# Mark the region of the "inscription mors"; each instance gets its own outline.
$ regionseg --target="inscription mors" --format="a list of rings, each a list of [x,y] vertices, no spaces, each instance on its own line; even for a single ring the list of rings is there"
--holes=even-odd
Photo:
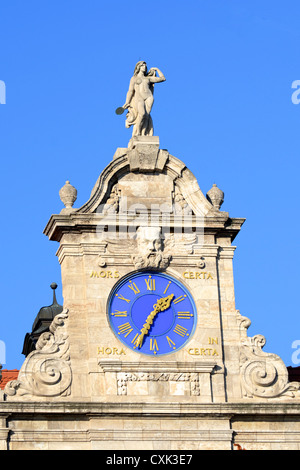
[[[119,272],[117,271],[102,270],[100,271],[92,271],[90,275],[90,278],[119,278],[120,276]]]
[[[203,271],[202,272],[190,271],[186,271],[183,273],[183,277],[186,279],[203,279],[207,280],[209,279],[213,279],[212,273]]]

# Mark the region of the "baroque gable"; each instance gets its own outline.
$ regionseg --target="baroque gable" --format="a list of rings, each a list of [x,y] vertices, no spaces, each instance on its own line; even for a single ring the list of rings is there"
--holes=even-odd
[[[79,213],[103,212],[107,203],[111,204],[117,196],[119,200],[118,211],[123,212],[137,210],[142,210],[144,205],[146,209],[152,208],[164,212],[175,213],[185,209],[188,214],[203,216],[210,214],[218,215],[219,211],[210,203],[201,190],[195,177],[182,161],[172,155],[166,150],[160,150],[153,139],[148,138],[143,142],[137,141],[133,149],[118,149],[113,160],[104,170],[99,177],[92,191],[90,199],[80,208],[75,211]],[[145,156],[149,157],[145,164]],[[126,196],[127,202],[123,201]],[[138,206],[137,201],[140,201]]]

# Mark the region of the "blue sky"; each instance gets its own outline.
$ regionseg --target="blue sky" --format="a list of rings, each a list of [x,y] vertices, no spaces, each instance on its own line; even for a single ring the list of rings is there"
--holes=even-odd
[[[299,287],[299,152],[300,106],[292,102],[292,83],[300,78],[299,58],[300,38],[300,5],[297,1],[243,0],[195,0],[111,1],[93,0],[0,0],[0,78],[6,85],[6,105],[0,105],[1,206],[1,308],[0,339],[6,346],[6,368],[19,368],[25,359],[21,354],[25,333],[30,330],[39,308],[52,302],[51,282],[58,282],[57,298],[62,303],[60,267],[55,255],[58,245],[45,237],[43,230],[52,213],[59,213],[62,207],[58,192],[67,179],[78,189],[77,208],[86,202],[100,173],[111,160],[117,147],[126,147],[131,135],[124,125],[124,117],[115,116],[114,109],[124,103],[129,81],[137,60],[144,60],[163,71],[168,81],[156,87],[153,111],[154,129],[163,148],[182,160],[195,175],[204,194],[216,183],[226,193],[222,209],[234,217],[243,217],[247,219],[234,243],[237,247],[234,260],[236,307],[252,321],[248,335],[263,334],[267,341],[264,351],[278,354],[287,365],[292,365],[293,341],[300,340],[298,295]]]

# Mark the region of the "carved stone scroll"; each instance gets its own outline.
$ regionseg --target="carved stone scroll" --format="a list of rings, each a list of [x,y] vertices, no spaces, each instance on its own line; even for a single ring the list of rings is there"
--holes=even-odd
[[[12,381],[7,384],[4,391],[7,400],[11,400],[26,395],[26,398],[66,396],[70,394],[70,387],[72,379],[72,374],[70,364],[68,335],[66,331],[66,323],[68,316],[68,310],[64,309],[62,313],[55,316],[49,328],[50,331],[42,334],[39,338],[36,345],[36,350],[31,352],[26,359],[19,373],[18,379]]]
[[[238,320],[240,324],[241,332],[240,365],[242,391],[244,397],[253,398],[257,397],[270,399],[275,398],[300,398],[300,382],[288,382],[288,372],[286,367],[282,360],[278,355],[270,353],[266,353],[262,351],[266,341],[265,337],[261,335],[256,335],[252,337],[247,337],[246,332],[251,323],[249,319],[240,315],[237,310]]]

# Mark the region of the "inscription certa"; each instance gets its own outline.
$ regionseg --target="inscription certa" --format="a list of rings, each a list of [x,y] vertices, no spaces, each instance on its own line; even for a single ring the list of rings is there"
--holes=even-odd
[[[206,347],[192,347],[187,350],[188,354],[192,355],[193,356],[219,356],[219,355],[218,351],[214,348]],[[217,337],[208,337],[208,344],[210,345],[219,344],[219,338]]]
[[[186,271],[183,273],[183,277],[186,279],[203,279],[207,280],[209,279],[213,279],[212,273],[204,271],[199,272],[191,271]]]
[[[216,349],[210,348],[200,348],[197,347],[193,348],[189,348],[187,352],[191,355],[202,356],[219,356],[219,354]]]

